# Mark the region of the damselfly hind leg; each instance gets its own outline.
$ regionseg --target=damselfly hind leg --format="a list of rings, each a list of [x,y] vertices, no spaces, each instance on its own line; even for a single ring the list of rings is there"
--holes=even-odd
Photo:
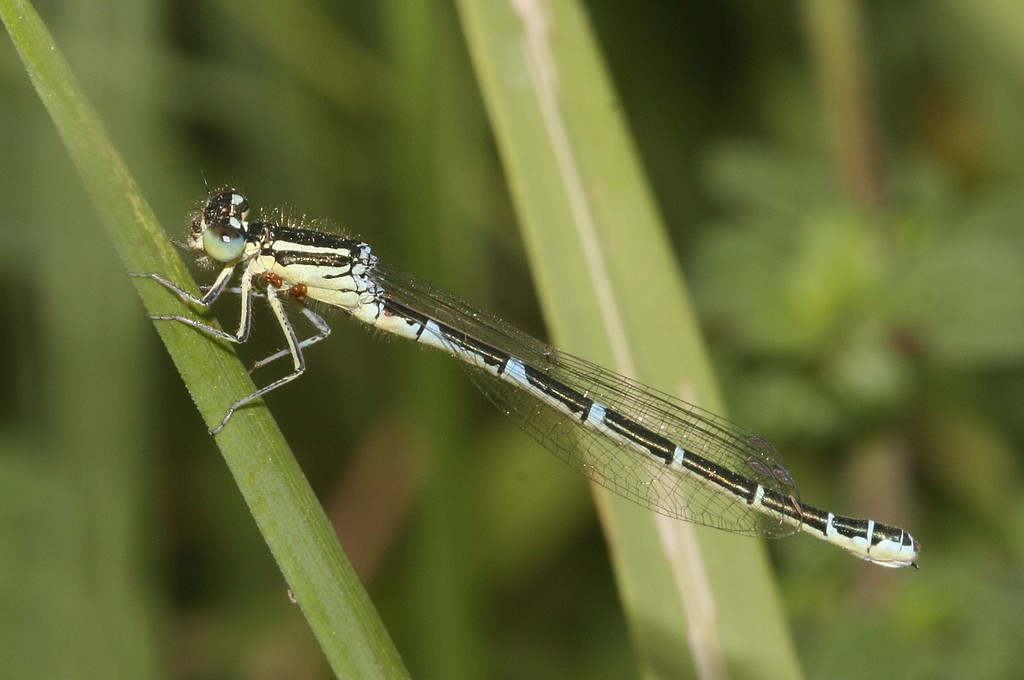
[[[304,373],[306,366],[302,348],[327,336],[329,329],[321,317],[310,311],[307,316],[321,331],[318,335],[303,341],[298,340],[295,330],[288,317],[277,287],[270,285],[265,292],[266,299],[285,336],[287,348],[260,362],[254,368],[287,354],[293,358],[293,371],[246,396],[231,405],[218,425],[210,430],[211,434],[215,435],[221,431],[231,417],[238,409],[299,377]],[[243,306],[248,296],[243,294]]]
[[[302,348],[321,340],[329,334],[329,327],[320,316],[304,307],[304,313],[319,331],[316,335],[300,342],[297,338],[293,326],[288,318],[277,287],[269,285],[265,293],[258,294],[252,286],[253,272],[250,266],[242,276],[242,285],[236,289],[226,287],[235,266],[224,267],[218,278],[202,298],[197,297],[158,274],[132,274],[136,277],[153,279],[176,294],[185,302],[207,309],[224,290],[239,293],[241,300],[240,322],[236,333],[232,334],[179,314],[161,315],[150,315],[155,320],[176,321],[236,344],[243,344],[249,339],[252,315],[251,310],[253,296],[265,297],[285,335],[288,347],[257,363],[254,369],[285,355],[291,355],[293,360],[293,371],[233,403],[216,426],[210,430],[211,435],[219,433],[238,409],[300,376],[306,370]],[[294,296],[290,288],[284,292]]]

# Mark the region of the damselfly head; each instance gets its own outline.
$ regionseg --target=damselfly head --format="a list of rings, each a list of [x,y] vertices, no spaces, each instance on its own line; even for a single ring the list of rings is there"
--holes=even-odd
[[[209,196],[202,211],[206,224],[212,224],[236,218],[244,223],[249,211],[249,205],[247,199],[237,191],[231,188],[226,188],[213,193]]]
[[[203,205],[193,213],[190,223],[190,229],[184,245],[187,249],[204,254],[216,261],[229,263],[241,256],[244,250],[249,206],[247,199],[234,189],[226,188],[211,194]]]

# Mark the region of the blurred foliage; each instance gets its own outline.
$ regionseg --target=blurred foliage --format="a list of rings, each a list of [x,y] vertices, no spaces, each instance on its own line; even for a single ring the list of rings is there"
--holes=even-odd
[[[593,0],[589,8],[629,121],[701,312],[734,419],[758,430],[782,450],[807,502],[908,527],[923,544],[920,572],[884,572],[803,537],[772,546],[795,637],[809,676],[830,677],[1013,677],[1021,666],[1024,502],[1020,452],[1024,443],[1024,152],[1024,58],[1017,35],[1024,9],[1007,2],[633,3]],[[16,56],[0,46],[0,157],[5,158],[0,288],[0,652],[10,677],[325,677],[328,671],[219,457],[148,324]],[[392,261],[542,334],[505,186],[454,9],[448,3],[193,0],[169,3],[95,2],[38,5],[159,215],[176,233],[209,184],[240,184],[256,203],[334,219]],[[411,671],[418,677],[630,677],[636,671],[601,539],[591,518],[585,485],[499,418],[444,357],[374,336],[337,319],[332,340],[310,352],[311,374],[268,400],[361,571]],[[242,353],[255,359],[276,346],[273,336]]]

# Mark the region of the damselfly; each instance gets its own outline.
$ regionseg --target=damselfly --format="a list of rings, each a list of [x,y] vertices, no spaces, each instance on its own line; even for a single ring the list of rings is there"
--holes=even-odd
[[[290,355],[293,371],[234,402],[211,434],[217,434],[239,408],[300,376],[305,371],[304,349],[330,335],[327,322],[306,304],[309,300],[338,308],[366,324],[442,350],[462,361],[474,383],[500,408],[555,455],[596,482],[642,506],[667,516],[746,535],[776,538],[803,531],[873,563],[888,567],[916,566],[920,546],[905,530],[870,520],[839,516],[801,503],[795,483],[770,444],[752,432],[700,408],[547,345],[441,289],[380,262],[364,242],[294,224],[283,218],[248,221],[249,205],[245,197],[231,188],[215,192],[193,215],[186,241],[178,244],[223,267],[203,297],[197,297],[157,273],[136,275],[154,279],[189,303],[208,308],[226,289],[239,293],[242,302],[237,332],[227,333],[176,313],[152,318],[178,321],[236,344],[249,339],[254,300],[264,297],[281,327],[288,347],[255,364],[255,368]],[[300,340],[286,312],[289,300],[297,304],[317,333]],[[236,269],[242,270],[238,289],[228,286]]]

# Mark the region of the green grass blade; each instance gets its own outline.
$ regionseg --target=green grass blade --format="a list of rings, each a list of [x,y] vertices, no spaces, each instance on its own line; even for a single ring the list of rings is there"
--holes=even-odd
[[[367,595],[344,554],[320,506],[265,407],[253,407],[240,412],[216,440],[265,539],[337,675],[347,678],[406,677],[406,672]],[[0,0],[0,14],[34,85],[48,111],[119,254],[129,271],[158,271],[177,281],[190,280],[181,260],[168,241],[44,25],[30,4],[13,0]],[[254,389],[251,381],[233,353],[179,324],[161,323],[157,328],[207,424],[216,423],[231,400]],[[136,285],[150,313],[179,310],[175,298],[148,281],[140,280]]]
[[[719,412],[721,405],[680,274],[603,67],[581,3],[565,0],[546,3],[461,0],[459,7],[516,204],[549,328],[564,348]],[[800,673],[761,542],[669,521],[638,509],[602,489],[595,489],[621,592],[645,676],[676,677],[697,671],[706,677],[799,677]]]

